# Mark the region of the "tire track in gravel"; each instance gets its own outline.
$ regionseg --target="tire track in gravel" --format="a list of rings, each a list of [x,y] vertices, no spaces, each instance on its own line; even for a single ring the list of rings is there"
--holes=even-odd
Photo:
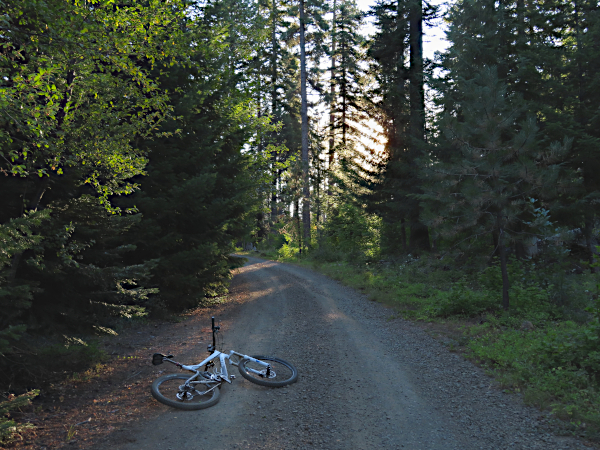
[[[388,321],[390,311],[332,280],[306,269],[249,257],[249,262],[235,274],[231,290],[243,300],[225,312],[221,320],[225,348],[249,354],[262,354],[280,357],[295,364],[300,375],[297,383],[278,389],[257,386],[240,377],[222,389],[220,402],[210,409],[188,412],[164,407],[157,418],[137,425],[130,433],[136,443],[117,443],[116,449],[296,449],[411,449],[415,450],[522,449],[584,449],[583,444],[575,439],[554,436],[540,428],[539,413],[522,405],[518,397],[508,396],[495,389],[483,371],[448,350],[418,327],[399,319]],[[200,346],[177,359],[183,362],[199,361],[204,354],[204,345]]]

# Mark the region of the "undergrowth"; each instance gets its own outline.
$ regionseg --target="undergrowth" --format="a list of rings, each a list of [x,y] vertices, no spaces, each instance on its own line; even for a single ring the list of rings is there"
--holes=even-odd
[[[287,250],[277,255],[262,253],[277,259],[303,265],[310,265],[325,274],[365,293],[370,299],[381,302],[394,309],[397,315],[411,320],[450,323],[464,333],[458,343],[465,356],[485,367],[494,375],[503,388],[522,393],[526,403],[551,412],[563,421],[566,432],[600,441],[600,311],[598,279],[596,274],[572,274],[563,267],[537,267],[533,261],[511,261],[509,267],[511,308],[507,313],[501,309],[501,274],[497,263],[482,270],[464,270],[469,264],[454,265],[432,258],[417,258],[409,256],[399,260],[331,260],[319,258],[326,252],[316,252],[302,258]]]
[[[34,390],[18,396],[13,395],[9,395],[6,400],[0,400],[0,443],[8,442],[16,435],[23,430],[34,427],[30,424],[21,424],[14,421],[10,416],[10,412],[18,410],[30,404],[32,399],[39,394],[39,390]]]

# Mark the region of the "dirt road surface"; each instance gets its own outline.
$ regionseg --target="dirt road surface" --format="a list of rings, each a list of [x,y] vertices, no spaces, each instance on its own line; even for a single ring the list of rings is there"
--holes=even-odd
[[[547,430],[545,419],[538,411],[523,406],[519,397],[502,393],[484,372],[448,349],[417,326],[400,319],[390,320],[391,311],[354,291],[310,270],[249,257],[249,262],[235,274],[231,291],[236,304],[219,311],[225,350],[234,349],[243,353],[278,356],[295,364],[299,372],[298,383],[277,389],[258,386],[238,376],[232,385],[223,385],[219,404],[208,409],[188,412],[157,404],[153,417],[128,424],[91,448],[124,450],[233,449],[401,449],[424,450],[515,449],[585,449],[584,443],[573,438],[555,436]],[[178,337],[188,343],[186,352],[176,354],[176,360],[186,363],[197,363],[204,357],[208,337],[199,340],[197,332],[188,326],[189,335]],[[154,377],[177,370],[165,364],[151,369]]]

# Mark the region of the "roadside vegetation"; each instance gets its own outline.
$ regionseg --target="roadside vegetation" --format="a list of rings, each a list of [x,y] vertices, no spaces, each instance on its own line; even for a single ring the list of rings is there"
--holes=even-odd
[[[600,53],[600,4],[587,0],[554,0],[541,3],[458,0],[445,8],[414,0],[374,0],[367,13],[352,0],[213,0],[131,1],[0,0],[0,387],[5,399],[29,398],[52,379],[86,372],[106,357],[95,340],[118,333],[128,325],[206,305],[225,295],[232,270],[241,262],[232,256],[235,247],[257,248],[280,259],[309,261],[393,307],[396,315],[416,320],[445,322],[463,331],[455,346],[494,371],[506,387],[524,392],[525,398],[565,419],[574,433],[600,434],[598,387],[600,372],[598,281],[600,206]],[[430,59],[424,51],[423,27],[436,26],[440,18],[446,22],[446,47]],[[372,35],[363,34],[368,14]]]
[[[574,258],[561,259],[549,258],[510,259],[508,265],[511,307],[507,312],[502,307],[502,277],[499,263],[496,258],[481,266],[463,253],[412,255],[385,257],[368,245],[358,246],[347,255],[327,239],[322,239],[319,246],[301,256],[293,245],[287,244],[278,249],[270,248],[259,249],[261,255],[282,261],[309,266],[362,292],[372,300],[383,303],[390,308],[390,320],[399,317],[419,322],[436,323],[435,331],[452,351],[457,351],[488,370],[503,389],[522,394],[526,403],[551,412],[561,421],[559,431],[596,440],[600,439],[600,296],[600,274],[589,270],[581,273],[580,262]],[[370,229],[372,236],[377,235],[376,230]]]

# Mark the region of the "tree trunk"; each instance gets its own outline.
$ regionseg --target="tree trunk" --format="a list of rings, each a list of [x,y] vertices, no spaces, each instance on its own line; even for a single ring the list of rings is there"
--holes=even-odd
[[[597,268],[592,266],[595,262],[595,254],[593,242],[593,238],[592,233],[594,225],[594,218],[593,213],[588,211],[585,215],[585,222],[583,230],[584,235],[586,244],[586,251],[588,255],[588,261],[590,264],[590,269],[592,273],[597,273]]]
[[[495,229],[492,233],[492,242],[494,250],[492,254],[492,258],[499,255],[498,251],[499,245],[498,233]]]
[[[410,76],[410,89],[409,93],[410,107],[410,163],[416,173],[416,159],[425,139],[425,111],[423,65],[422,27],[423,13],[421,0],[412,0],[409,13]],[[415,202],[414,210],[412,211],[410,228],[411,232],[410,241],[410,248],[430,251],[429,229],[419,220],[420,208],[419,202]],[[418,186],[415,186],[415,192],[421,192]]]
[[[277,36],[276,34],[277,28],[276,0],[272,0],[272,37],[271,74],[271,113],[272,117],[275,117],[277,106]],[[273,176],[271,202],[271,224],[276,223],[278,214],[277,203],[277,188],[278,170],[275,166],[277,161],[277,155],[273,154],[271,157],[273,162]]]
[[[421,0],[412,0],[410,8],[410,35],[409,37],[410,45],[410,125],[411,137],[417,146],[425,139],[425,112],[424,89],[423,66],[422,24],[423,18],[422,5]]]
[[[405,252],[407,252],[407,242],[406,229],[405,220],[403,217],[401,220],[401,239],[404,253]]]
[[[311,232],[310,221],[310,198],[309,175],[308,140],[307,92],[306,54],[305,47],[305,21],[304,0],[300,0],[300,37],[301,69],[301,114],[302,124],[301,128],[302,138],[302,161],[303,183],[303,212],[302,210],[304,242],[307,247],[310,246],[310,236]]]
[[[300,256],[302,254],[303,244],[302,233],[300,221],[299,201],[297,198],[294,202],[296,220],[297,226],[298,238],[299,252]]]
[[[428,227],[423,224],[419,221],[417,216],[415,219],[411,220],[410,227],[410,239],[409,248],[413,251],[419,250],[423,250],[430,251],[430,245],[429,232]]]
[[[347,58],[349,49],[346,48],[347,40],[343,39],[341,43],[341,49],[340,47],[341,55],[340,67],[341,69],[340,84],[342,100],[342,116],[341,120],[342,130],[342,143],[345,149],[347,141],[347,130],[348,88],[346,74],[348,63]],[[342,15],[341,18],[342,23],[345,23],[346,15],[346,8],[342,7],[341,10]],[[344,32],[344,27],[341,32]]]
[[[502,220],[499,213],[497,217],[498,239],[498,251],[500,258],[501,267],[502,285],[502,305],[504,310],[507,311],[509,310],[509,282],[507,268],[507,257],[504,241]]]
[[[399,55],[396,66],[396,100],[393,105],[393,133],[394,141],[391,146],[392,155],[389,156],[395,161],[399,161],[400,155],[404,152],[403,143],[405,140],[406,127],[405,102],[406,80],[407,76],[404,55],[406,49],[405,44],[406,37],[404,33],[400,22],[403,15],[403,3],[398,0],[397,21],[396,25],[398,36],[396,37],[399,47],[397,51]]]
[[[328,198],[331,194],[331,190],[330,188],[332,176],[331,175],[334,159],[335,149],[334,151],[335,141],[335,62],[336,40],[335,31],[336,33],[337,7],[337,1],[333,0],[333,17],[332,22],[331,67],[330,94],[330,115],[329,119],[330,133],[329,143],[328,166]]]
[[[342,106],[342,143],[345,149],[347,141],[347,96],[348,98],[347,91],[348,88],[346,78],[346,67],[347,69],[346,52],[345,43],[343,43],[342,49],[342,57],[341,66],[342,70],[341,77],[341,84]]]

